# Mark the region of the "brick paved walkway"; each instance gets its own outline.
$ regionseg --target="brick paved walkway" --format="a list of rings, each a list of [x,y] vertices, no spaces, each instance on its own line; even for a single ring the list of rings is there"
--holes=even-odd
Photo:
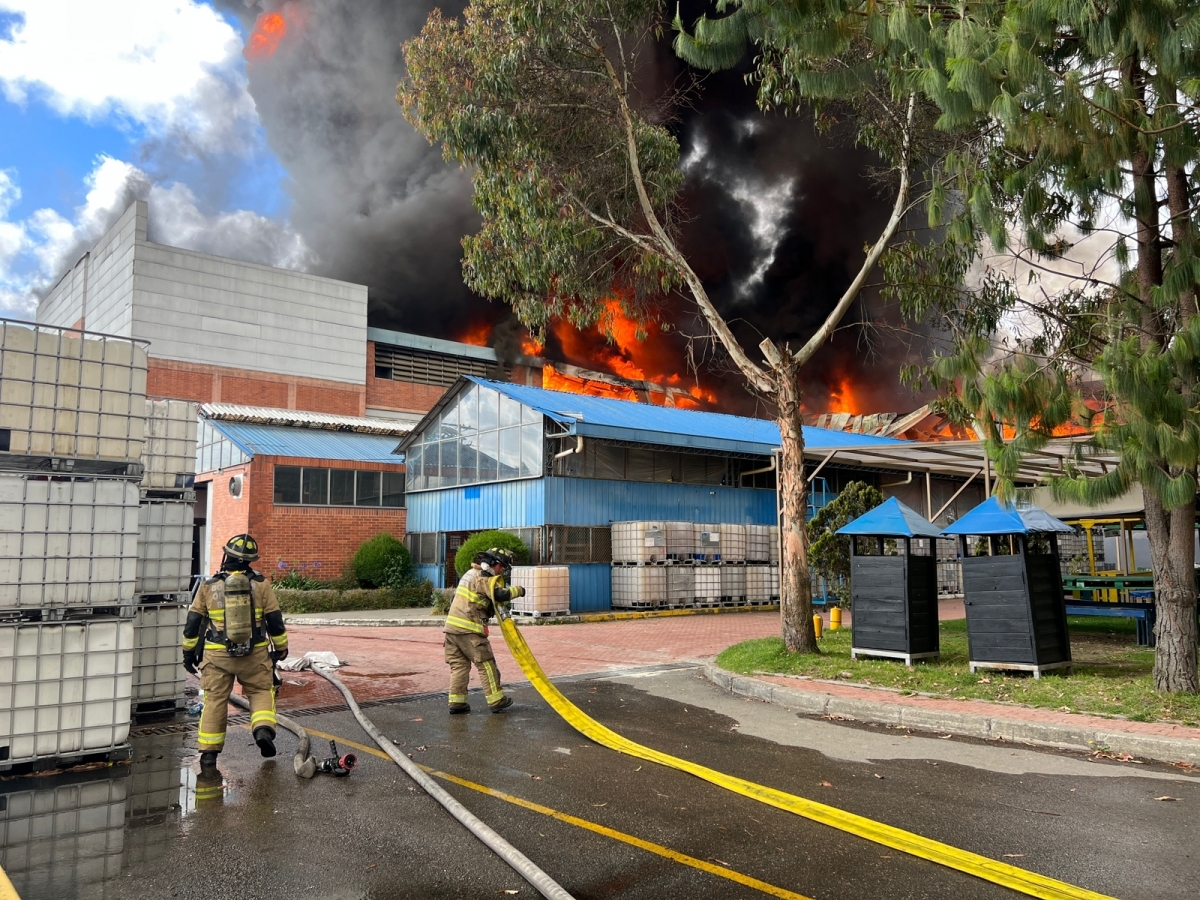
[[[551,677],[709,659],[730,645],[752,638],[778,635],[778,613],[764,612],[560,625],[524,626],[522,631],[543,668]],[[360,701],[440,691],[446,688],[448,672],[443,656],[440,628],[321,627],[294,626],[289,630],[293,655],[312,649],[334,651],[347,665],[340,673]],[[1200,729],[1168,724],[1134,722],[982,701],[937,699],[901,695],[891,691],[783,677],[764,677],[760,680],[803,691],[949,713],[974,715],[1150,736],[1194,739],[1200,742]],[[288,672],[278,704],[282,710],[341,703],[340,695],[317,675]],[[524,679],[496,627],[492,629],[492,642],[503,677],[511,682]],[[942,618],[954,618],[955,605],[945,603]]]

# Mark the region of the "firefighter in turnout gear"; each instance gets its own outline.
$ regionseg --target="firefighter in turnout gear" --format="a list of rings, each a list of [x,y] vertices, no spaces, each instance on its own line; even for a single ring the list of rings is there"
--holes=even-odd
[[[275,662],[287,656],[287,636],[282,613],[272,585],[250,567],[259,555],[256,541],[246,533],[231,538],[225,546],[220,571],[201,585],[188,612],[182,639],[184,667],[194,674],[198,671],[205,702],[197,736],[202,768],[213,768],[225,742],[228,699],[237,679],[250,705],[252,735],[263,757],[276,756],[274,743],[276,720],[273,675]]]
[[[524,596],[524,587],[507,587],[503,576],[512,567],[512,556],[507,551],[493,548],[476,555],[473,566],[461,577],[443,629],[445,657],[451,669],[451,683],[449,695],[449,713],[456,714],[471,712],[467,695],[471,664],[477,667],[484,688],[486,701],[491,711],[497,713],[512,705],[513,701],[501,689],[500,676],[488,637],[487,623],[494,613],[496,604],[509,603],[512,598]]]

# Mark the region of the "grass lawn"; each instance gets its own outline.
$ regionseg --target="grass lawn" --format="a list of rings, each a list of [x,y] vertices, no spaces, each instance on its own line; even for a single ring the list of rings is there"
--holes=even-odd
[[[940,697],[986,700],[1143,721],[1168,721],[1193,726],[1200,724],[1200,695],[1170,695],[1157,692],[1152,687],[1153,649],[1137,646],[1134,620],[1069,617],[1074,675],[1068,676],[1050,672],[1037,681],[1028,675],[987,669],[970,675],[965,619],[941,622],[940,660],[918,662],[911,668],[898,661],[882,659],[850,659],[851,631],[847,628],[823,633],[820,655],[791,655],[785,652],[780,638],[753,639],[728,648],[717,657],[717,665],[740,674],[781,674],[857,683]]]

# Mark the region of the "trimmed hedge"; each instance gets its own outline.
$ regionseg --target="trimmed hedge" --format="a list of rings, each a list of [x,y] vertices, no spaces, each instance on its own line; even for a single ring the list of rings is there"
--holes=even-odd
[[[455,557],[455,567],[460,578],[471,567],[474,557],[478,552],[493,548],[509,550],[513,555],[515,565],[527,565],[529,561],[529,549],[517,536],[510,533],[496,530],[477,533],[468,538],[458,550]]]
[[[277,589],[276,594],[283,612],[289,614],[336,612],[388,609],[419,608],[431,606],[433,602],[433,588],[429,580],[402,588],[360,589],[342,591],[334,590],[297,590]]]

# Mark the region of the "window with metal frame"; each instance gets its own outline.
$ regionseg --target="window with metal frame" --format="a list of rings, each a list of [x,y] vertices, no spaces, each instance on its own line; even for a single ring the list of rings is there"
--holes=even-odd
[[[405,473],[276,465],[274,469],[273,503],[280,506],[322,506],[403,508],[405,504]]]

